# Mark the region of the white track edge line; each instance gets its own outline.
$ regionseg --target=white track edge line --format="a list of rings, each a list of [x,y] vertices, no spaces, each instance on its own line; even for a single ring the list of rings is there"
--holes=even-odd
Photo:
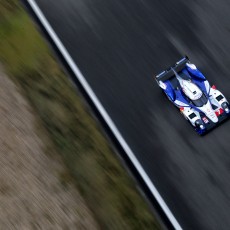
[[[107,124],[110,128],[117,139],[128,156],[137,170],[140,174],[160,206],[170,221],[173,226],[176,230],[182,230],[182,228],[168,207],[158,191],[157,190],[137,159],[132,151],[116,127],[112,120],[109,116],[104,108],[86,80],[80,70],[77,66],[57,35],[40,9],[35,0],[26,0],[29,4],[40,21],[54,42],[72,70],[83,87],[86,91],[88,95],[93,102]]]

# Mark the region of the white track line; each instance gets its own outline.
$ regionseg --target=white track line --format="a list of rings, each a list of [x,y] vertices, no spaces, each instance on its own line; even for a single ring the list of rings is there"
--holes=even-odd
[[[155,187],[137,159],[132,151],[116,127],[114,123],[100,102],[83,75],[64,46],[53,29],[37,4],[35,0],[27,0],[27,1],[42,24],[56,45],[70,67],[90,98],[93,102],[107,124],[115,136],[133,164],[145,182],[155,198],[166,215],[173,226],[177,230],[182,230],[182,228],[172,213]]]

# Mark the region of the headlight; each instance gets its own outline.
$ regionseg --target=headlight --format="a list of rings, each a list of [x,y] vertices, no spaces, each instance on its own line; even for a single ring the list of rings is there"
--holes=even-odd
[[[226,113],[229,113],[230,111],[229,106],[227,102],[223,102],[221,105],[223,109],[224,109]]]
[[[200,125],[200,129],[205,129],[205,127],[202,123],[202,125]]]
[[[201,124],[202,126],[202,121],[199,119],[195,121],[195,124],[198,128]]]
[[[195,126],[200,129],[203,130],[205,129],[205,127],[203,123],[200,119],[199,119],[195,121]]]
[[[223,109],[228,108],[228,103],[227,102],[223,102],[221,105]]]

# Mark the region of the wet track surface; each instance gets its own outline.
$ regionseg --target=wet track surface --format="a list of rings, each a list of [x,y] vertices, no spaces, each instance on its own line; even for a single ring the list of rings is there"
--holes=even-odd
[[[168,100],[164,97],[153,78],[154,75],[173,64],[186,53],[207,77],[211,84],[214,83],[230,100],[230,15],[230,3],[226,0],[209,0],[197,1],[167,0],[163,1],[141,0],[116,1],[112,0],[36,0],[42,10],[98,97],[157,188],[183,229],[200,230],[228,230],[230,225],[230,134],[230,121],[225,123],[204,137],[199,137]]]

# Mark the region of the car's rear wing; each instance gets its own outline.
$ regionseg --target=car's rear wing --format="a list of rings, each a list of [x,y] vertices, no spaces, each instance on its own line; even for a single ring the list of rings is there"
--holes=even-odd
[[[159,81],[165,82],[164,81],[168,80],[175,75],[173,71],[173,70],[178,73],[179,72],[185,68],[186,64],[187,63],[189,62],[189,58],[186,56],[180,60],[173,66],[162,72],[156,76],[156,80],[159,84]]]

